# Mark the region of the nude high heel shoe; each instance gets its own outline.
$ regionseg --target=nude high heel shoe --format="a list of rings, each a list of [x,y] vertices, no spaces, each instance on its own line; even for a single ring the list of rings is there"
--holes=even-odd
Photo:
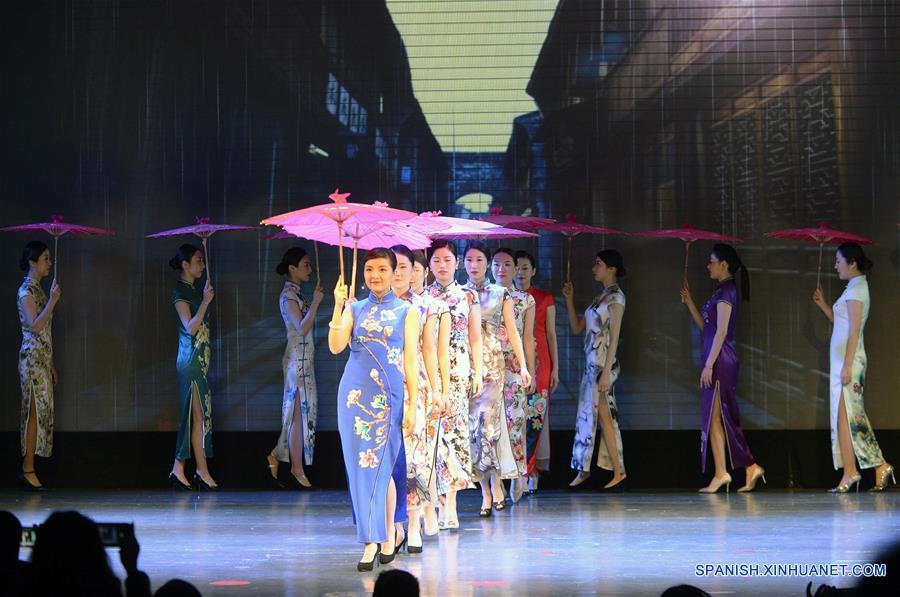
[[[702,488],[697,492],[702,493],[716,493],[724,485],[726,489],[726,493],[729,493],[730,484],[732,480],[730,474],[726,473],[724,476],[713,479],[709,486]]]

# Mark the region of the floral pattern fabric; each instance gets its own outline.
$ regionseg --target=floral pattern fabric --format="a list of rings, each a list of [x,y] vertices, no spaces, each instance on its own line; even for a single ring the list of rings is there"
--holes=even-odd
[[[389,292],[380,299],[373,294],[349,306],[353,317],[353,327],[350,343],[350,356],[339,385],[337,410],[339,430],[358,539],[362,543],[383,542],[388,538],[385,520],[386,497],[390,480],[394,479],[398,496],[406,493],[406,468],[402,427],[404,395],[403,351],[406,315],[410,305]],[[395,520],[406,519],[406,500],[398,500]]]
[[[418,394],[415,404],[410,404],[407,395],[405,408],[416,408],[416,416],[414,429],[404,437],[407,462],[407,508],[417,508],[427,503],[437,504],[437,495],[435,470],[437,457],[438,435],[440,426],[439,413],[432,408],[433,398],[425,364],[423,350],[423,341],[426,323],[433,318],[439,321],[442,316],[449,316],[449,310],[445,304],[426,295],[417,295],[409,291],[398,298],[410,303],[418,311],[420,324],[420,335],[418,348],[419,362],[419,371]],[[438,333],[435,329],[435,341]]]
[[[282,423],[280,435],[274,451],[276,458],[283,462],[290,462],[289,445],[289,435],[295,409],[295,400],[299,400],[299,412],[302,420],[298,422],[301,426],[302,443],[304,466],[313,464],[317,415],[317,395],[314,365],[314,346],[312,330],[303,336],[294,326],[290,319],[288,308],[290,301],[295,303],[299,306],[301,322],[308,312],[309,306],[300,286],[287,280],[279,298],[280,312],[286,329],[287,341],[282,363],[284,381],[282,407]]]
[[[867,358],[864,343],[864,330],[870,307],[870,297],[866,276],[861,275],[851,279],[846,288],[833,307],[834,323],[830,346],[830,405],[831,439],[834,469],[843,468],[843,456],[840,451],[838,436],[838,411],[841,397],[843,397],[854,453],[861,469],[877,467],[885,462],[880,448],[864,408],[864,393]],[[850,333],[850,325],[847,303],[850,299],[861,303],[861,317],[859,337],[852,364],[850,383],[845,386],[841,384],[840,376],[843,365]]]
[[[535,468],[539,470],[549,470],[550,453],[549,438],[549,398],[552,363],[546,331],[548,307],[555,307],[555,300],[551,293],[530,286],[527,292],[535,299],[535,318],[534,331],[536,350],[535,392],[529,395],[526,412],[527,420],[526,424],[527,474],[532,474]]]
[[[176,442],[176,458],[183,460],[191,457],[191,430],[192,419],[191,404],[192,400],[198,400],[202,416],[202,439],[204,452],[207,457],[213,457],[211,403],[211,396],[207,378],[211,357],[209,319],[209,312],[206,313],[196,334],[192,336],[184,326],[174,304],[185,301],[189,306],[191,318],[195,316],[202,302],[202,292],[193,285],[180,280],[172,295],[172,300],[179,342],[179,348],[176,363],[179,386],[179,424]]]
[[[39,332],[33,331],[26,321],[23,305],[25,297],[31,297],[36,307],[36,315],[41,314],[48,302],[48,298],[40,284],[36,280],[26,277],[19,289],[17,295],[18,310],[22,333],[22,342],[19,353],[18,367],[22,397],[22,404],[20,422],[20,437],[21,453],[24,457],[26,449],[26,436],[29,417],[36,416],[36,437],[35,454],[42,457],[51,457],[53,448],[54,390],[52,380],[53,354],[51,325],[53,315]]]
[[[510,442],[519,476],[524,476],[527,470],[526,451],[526,406],[528,398],[526,387],[523,386],[520,367],[504,327],[500,332],[500,338],[505,364],[505,374],[503,386],[503,395]],[[512,299],[516,328],[524,344],[524,336],[525,314],[530,309],[535,310],[535,300],[530,294],[512,289],[509,293]]]
[[[483,350],[482,348],[484,382],[482,392],[470,400],[469,421],[473,474],[475,480],[480,480],[485,473],[497,473],[503,478],[515,478],[519,475],[510,440],[503,395],[503,388],[505,376],[505,363],[501,342],[501,334],[506,332],[503,323],[503,304],[511,298],[507,289],[496,284],[485,283],[477,286],[469,282],[466,288],[478,292],[481,312]]]
[[[426,290],[426,294],[446,305],[451,317],[450,353],[449,357],[450,373],[447,414],[441,418],[438,445],[437,472],[437,490],[440,495],[444,495],[452,488],[459,490],[472,487],[471,468],[470,438],[468,421],[472,371],[469,338],[469,312],[471,307],[479,304],[478,294],[454,281],[445,287],[434,281]]]
[[[571,468],[584,472],[589,472],[599,421],[598,408],[608,408],[612,419],[616,437],[618,462],[620,471],[625,474],[622,440],[617,420],[617,409],[614,391],[614,386],[620,371],[618,358],[611,367],[611,387],[604,397],[599,390],[598,382],[604,368],[611,339],[611,316],[610,305],[617,304],[625,306],[625,296],[617,284],[606,288],[585,311],[585,339],[584,348],[586,360],[585,372],[582,379],[579,398]],[[601,433],[596,466],[608,470],[613,470],[612,462],[609,456],[605,441]]]

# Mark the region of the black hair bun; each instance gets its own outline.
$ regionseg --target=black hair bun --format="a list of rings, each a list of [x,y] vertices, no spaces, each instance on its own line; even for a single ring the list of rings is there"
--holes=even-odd
[[[280,262],[276,267],[276,273],[283,276],[287,274],[288,270],[288,265],[284,262]]]
[[[626,269],[623,265],[621,268],[617,268],[616,275],[618,278],[622,278],[626,277],[627,273]]]
[[[177,255],[176,257],[171,258],[168,263],[171,268],[175,270],[181,270],[181,260],[180,260]]]

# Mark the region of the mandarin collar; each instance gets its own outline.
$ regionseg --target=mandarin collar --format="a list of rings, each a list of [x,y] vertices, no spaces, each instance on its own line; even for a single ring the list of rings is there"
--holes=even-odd
[[[378,304],[383,304],[390,301],[394,299],[395,297],[393,290],[389,290],[386,294],[379,299],[375,294],[375,293],[370,291],[368,298],[369,301]]]

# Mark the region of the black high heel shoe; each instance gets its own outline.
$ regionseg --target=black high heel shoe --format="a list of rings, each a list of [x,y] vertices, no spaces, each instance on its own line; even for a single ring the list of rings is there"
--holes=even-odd
[[[393,561],[400,549],[406,542],[406,535],[404,538],[399,544],[396,542],[396,538],[397,534],[395,530],[395,546],[393,552],[390,554],[385,554],[381,552],[378,557],[381,564],[387,564]]]
[[[357,570],[361,572],[372,571],[376,563],[380,557],[381,546],[378,544],[374,555],[372,560],[365,562],[360,560],[357,565]]]
[[[489,506],[486,508],[481,508],[479,511],[479,517],[483,518],[487,518],[492,516],[492,508],[493,507]]]
[[[19,478],[20,488],[25,491],[32,492],[44,492],[48,491],[48,488],[42,485],[34,485],[24,476],[27,474],[34,474],[34,470],[30,471],[21,471],[19,474]]]
[[[170,483],[173,487],[177,488],[183,491],[194,491],[195,489],[192,485],[182,483],[174,473],[170,473],[168,479]]]
[[[199,475],[200,474],[195,473],[194,478],[198,486],[198,490],[202,491],[215,492],[219,490],[219,485],[212,486],[208,485]]]

